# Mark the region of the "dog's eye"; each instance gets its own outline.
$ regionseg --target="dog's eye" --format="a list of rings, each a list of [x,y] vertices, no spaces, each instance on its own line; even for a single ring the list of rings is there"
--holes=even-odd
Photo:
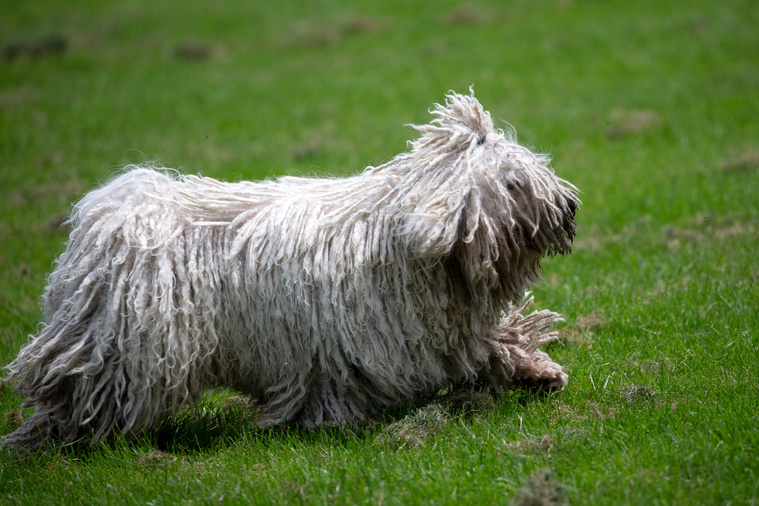
[[[514,191],[516,188],[514,184],[512,183],[508,183],[507,185],[507,189],[510,191]]]

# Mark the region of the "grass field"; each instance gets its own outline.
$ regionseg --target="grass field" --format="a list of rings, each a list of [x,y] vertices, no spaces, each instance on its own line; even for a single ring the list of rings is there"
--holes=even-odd
[[[0,365],[9,363],[40,320],[38,301],[53,260],[62,251],[68,230],[59,226],[75,200],[127,163],[150,161],[227,180],[262,178],[286,173],[343,175],[391,159],[414,133],[404,124],[428,122],[427,108],[451,89],[464,92],[471,85],[492,116],[514,125],[523,143],[552,154],[555,171],[583,191],[574,256],[544,262],[544,282],[533,287],[538,306],[565,314],[561,342],[551,345],[550,354],[569,371],[570,385],[561,395],[538,399],[522,392],[493,402],[476,395],[386,413],[358,430],[254,430],[255,413],[228,392],[211,392],[199,408],[133,443],[121,441],[86,452],[46,454],[20,462],[0,454],[0,504],[342,503],[689,504],[756,504],[759,500],[759,22],[759,4],[752,0],[606,1],[576,0],[492,2],[294,2],[177,1],[71,2],[4,0],[0,8]],[[8,384],[0,386],[0,434],[10,433],[19,422],[21,400]]]

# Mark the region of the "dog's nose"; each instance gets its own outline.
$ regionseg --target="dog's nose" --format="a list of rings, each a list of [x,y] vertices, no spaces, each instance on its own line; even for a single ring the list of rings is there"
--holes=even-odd
[[[567,199],[567,203],[569,210],[569,211],[574,218],[574,214],[575,215],[577,207],[577,203],[572,199]]]

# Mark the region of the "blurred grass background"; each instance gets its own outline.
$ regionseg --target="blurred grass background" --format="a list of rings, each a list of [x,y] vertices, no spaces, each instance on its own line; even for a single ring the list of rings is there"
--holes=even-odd
[[[562,395],[541,401],[522,394],[464,409],[411,407],[368,431],[262,432],[249,429],[255,413],[225,403],[226,393],[211,394],[199,409],[140,441],[79,455],[54,455],[19,463],[0,455],[0,499],[12,503],[343,502],[514,502],[553,499],[575,503],[755,503],[759,492],[759,369],[756,365],[759,321],[759,5],[752,1],[478,1],[296,2],[170,1],[70,2],[4,0],[0,12],[0,364],[9,363],[40,320],[38,301],[53,260],[62,250],[68,231],[60,226],[73,201],[127,164],[150,162],[228,180],[264,178],[286,173],[344,175],[391,159],[414,133],[406,124],[428,122],[427,109],[452,89],[463,93],[471,86],[494,118],[515,126],[522,143],[552,155],[556,172],[583,190],[575,256],[545,262],[545,282],[534,287],[537,304],[567,315],[562,340],[549,351],[570,372],[570,385]],[[7,434],[18,423],[20,400],[6,384],[0,391],[0,431]]]

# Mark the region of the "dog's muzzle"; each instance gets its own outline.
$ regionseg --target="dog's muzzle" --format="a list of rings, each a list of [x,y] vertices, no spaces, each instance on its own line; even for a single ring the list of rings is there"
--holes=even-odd
[[[567,202],[568,212],[565,212],[565,214],[571,214],[571,217],[574,218],[577,208],[577,203],[572,199],[567,199]]]
[[[574,238],[576,229],[575,216],[578,209],[578,205],[576,201],[572,199],[567,199],[566,204],[566,208],[563,209],[562,227],[568,239],[569,244],[565,245],[568,252],[571,252],[571,244]]]

